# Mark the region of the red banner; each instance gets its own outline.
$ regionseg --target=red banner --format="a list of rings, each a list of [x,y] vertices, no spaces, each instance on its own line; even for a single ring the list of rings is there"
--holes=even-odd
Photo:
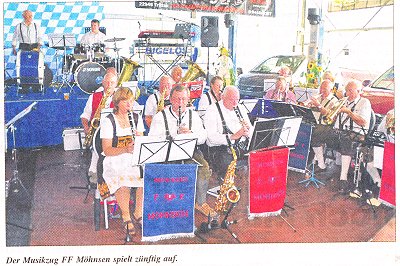
[[[395,144],[390,142],[385,142],[384,147],[384,155],[382,173],[381,186],[379,198],[380,200],[389,205],[396,206],[395,199],[396,198],[395,193]]]
[[[256,151],[250,153],[249,160],[249,190],[250,194],[249,201],[249,208],[250,216],[266,216],[279,215],[284,205],[286,194],[286,186],[287,182],[289,150],[288,148],[275,147]]]

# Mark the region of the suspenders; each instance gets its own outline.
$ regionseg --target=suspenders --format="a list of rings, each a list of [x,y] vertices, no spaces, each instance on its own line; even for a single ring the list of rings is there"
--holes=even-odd
[[[38,34],[36,25],[34,22],[33,24],[35,28],[35,43],[38,42],[38,38],[37,34]],[[22,29],[22,23],[19,24],[19,25],[21,37],[22,39],[22,43],[25,43],[23,36]],[[28,30],[28,27],[27,28]]]

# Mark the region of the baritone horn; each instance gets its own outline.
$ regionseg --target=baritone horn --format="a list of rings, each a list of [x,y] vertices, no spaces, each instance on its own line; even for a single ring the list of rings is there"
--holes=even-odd
[[[193,62],[190,62],[189,60],[188,65],[189,65],[188,70],[182,79],[181,82],[188,82],[193,81],[200,77],[206,77],[206,75],[204,71],[202,70],[200,66]]]
[[[323,118],[323,120],[326,124],[330,125],[334,123],[335,120],[337,115],[340,111],[340,110],[347,101],[348,97],[344,97],[336,102],[331,108],[328,112]]]

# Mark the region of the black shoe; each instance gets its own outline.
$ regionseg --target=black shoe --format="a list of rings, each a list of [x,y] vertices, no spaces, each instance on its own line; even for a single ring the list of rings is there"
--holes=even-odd
[[[338,192],[342,194],[344,194],[350,191],[348,189],[348,184],[347,180],[339,180],[339,190]]]
[[[326,166],[325,168],[321,168],[317,165],[315,165],[314,168],[314,173],[322,173],[326,171],[327,170]]]

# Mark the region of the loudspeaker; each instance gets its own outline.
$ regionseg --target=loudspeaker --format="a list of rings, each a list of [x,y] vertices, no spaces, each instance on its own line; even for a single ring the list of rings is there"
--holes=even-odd
[[[201,47],[218,47],[219,36],[218,23],[218,17],[216,16],[202,16],[201,19]]]

